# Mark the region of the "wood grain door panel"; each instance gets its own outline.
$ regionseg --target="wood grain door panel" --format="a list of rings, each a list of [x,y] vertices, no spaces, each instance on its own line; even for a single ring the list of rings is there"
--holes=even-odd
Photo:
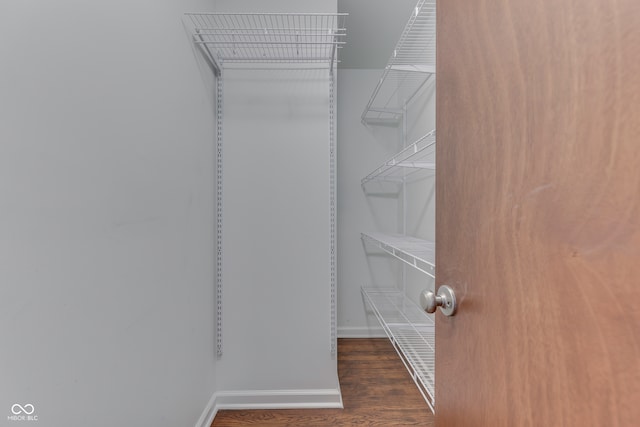
[[[443,0],[438,3],[437,61],[437,283],[453,286],[461,303],[456,317],[446,318],[438,313],[436,341],[436,417],[438,426],[636,426],[640,421],[640,0],[530,1]]]

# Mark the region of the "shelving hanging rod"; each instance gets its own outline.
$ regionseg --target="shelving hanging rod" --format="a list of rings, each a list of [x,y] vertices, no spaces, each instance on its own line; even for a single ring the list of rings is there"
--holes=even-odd
[[[204,41],[200,41],[196,40],[195,43],[200,44],[205,44],[221,46],[236,45],[240,44],[255,45],[267,44],[270,45],[290,45],[290,42],[261,41],[237,42],[222,42]],[[343,45],[347,42],[301,42],[299,41],[294,44],[301,45]]]
[[[248,28],[244,29],[237,28],[232,31],[216,29],[208,29],[200,28],[199,30],[201,34],[225,36],[236,35],[262,35],[266,34],[272,36],[288,36],[297,35],[305,37],[314,37],[318,35],[327,37],[331,36],[346,37],[346,34],[343,29],[305,29],[301,28],[283,29],[270,28],[252,29]],[[335,32],[335,34],[327,34],[330,30]]]
[[[255,16],[259,17],[264,16],[290,16],[294,17],[305,16],[316,16],[320,17],[333,16],[341,16],[345,17],[349,15],[348,13],[315,13],[311,12],[303,13],[267,12],[253,12],[255,13],[247,12],[237,13],[229,12],[207,12],[203,13],[186,13],[185,15],[217,16]]]

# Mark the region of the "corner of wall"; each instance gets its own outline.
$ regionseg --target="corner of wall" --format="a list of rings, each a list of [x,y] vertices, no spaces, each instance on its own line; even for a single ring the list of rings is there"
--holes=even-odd
[[[200,417],[194,427],[210,427],[213,422],[218,411],[218,407],[217,403],[218,393],[215,391]]]

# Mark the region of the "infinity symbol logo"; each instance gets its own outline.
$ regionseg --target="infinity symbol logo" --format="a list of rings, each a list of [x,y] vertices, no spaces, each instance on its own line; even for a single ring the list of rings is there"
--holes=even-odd
[[[33,414],[33,413],[35,409],[33,405],[31,404],[27,404],[23,406],[19,404],[15,404],[11,406],[11,411],[14,415],[18,415],[22,413],[29,415]]]

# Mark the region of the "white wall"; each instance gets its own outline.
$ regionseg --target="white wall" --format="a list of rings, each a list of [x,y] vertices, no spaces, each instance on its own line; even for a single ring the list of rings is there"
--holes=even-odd
[[[214,133],[212,77],[193,48],[182,22],[182,12],[211,9],[210,2],[202,0],[114,0],[106,2],[4,0],[0,4],[0,318],[0,425],[18,425],[7,420],[12,404],[33,404],[41,426],[103,426],[124,425],[193,426],[215,389],[214,316],[214,185]]]
[[[331,354],[329,155],[329,70],[269,70],[263,69],[239,70],[232,67],[225,69],[224,82],[223,322],[223,354],[218,363],[218,398],[220,407],[335,407],[341,405],[336,356]],[[217,12],[336,12],[335,1],[290,1],[217,1]]]
[[[406,234],[435,242],[435,171],[416,173],[418,179],[408,182],[405,187],[407,202],[407,206],[405,218],[406,224]],[[412,143],[427,133],[435,129],[435,79],[431,78],[415,99],[409,105],[407,109],[407,143]],[[433,290],[435,283],[434,279],[406,265],[405,270],[406,290],[407,296],[415,302],[419,302],[420,293],[428,288]]]
[[[407,295],[417,302],[421,290],[433,286],[433,279],[391,257],[362,244],[360,237],[361,231],[380,231],[401,234],[405,218],[407,234],[417,237],[433,240],[435,235],[435,212],[434,175],[426,175],[406,187],[407,211],[403,210],[403,195],[400,185],[368,183],[364,192],[360,184],[361,180],[402,148],[402,126],[363,125],[359,119],[381,75],[382,70],[340,69],[338,84],[338,208],[338,251],[339,255],[338,272],[338,330],[341,337],[383,336],[377,320],[371,315],[360,294],[360,286],[392,288],[401,284],[405,274]],[[407,108],[407,143],[411,143],[435,127],[435,92],[433,87],[427,87]]]
[[[364,231],[375,231],[398,232],[398,185],[368,184],[366,194],[361,185],[361,179],[377,168],[380,164],[398,151],[400,128],[388,126],[366,126],[361,123],[361,115],[381,75],[381,70],[351,69],[339,69],[338,76],[338,252],[338,329],[340,337],[379,336],[384,335],[375,317],[367,313],[360,291],[361,286],[392,287],[399,279],[400,267],[385,256],[366,256],[365,250],[370,251],[370,247],[363,246],[360,233]]]
[[[220,361],[220,390],[269,390],[337,388],[335,361],[330,356],[329,181],[328,70],[286,71],[227,70],[225,74],[224,148],[223,319],[224,354]]]

